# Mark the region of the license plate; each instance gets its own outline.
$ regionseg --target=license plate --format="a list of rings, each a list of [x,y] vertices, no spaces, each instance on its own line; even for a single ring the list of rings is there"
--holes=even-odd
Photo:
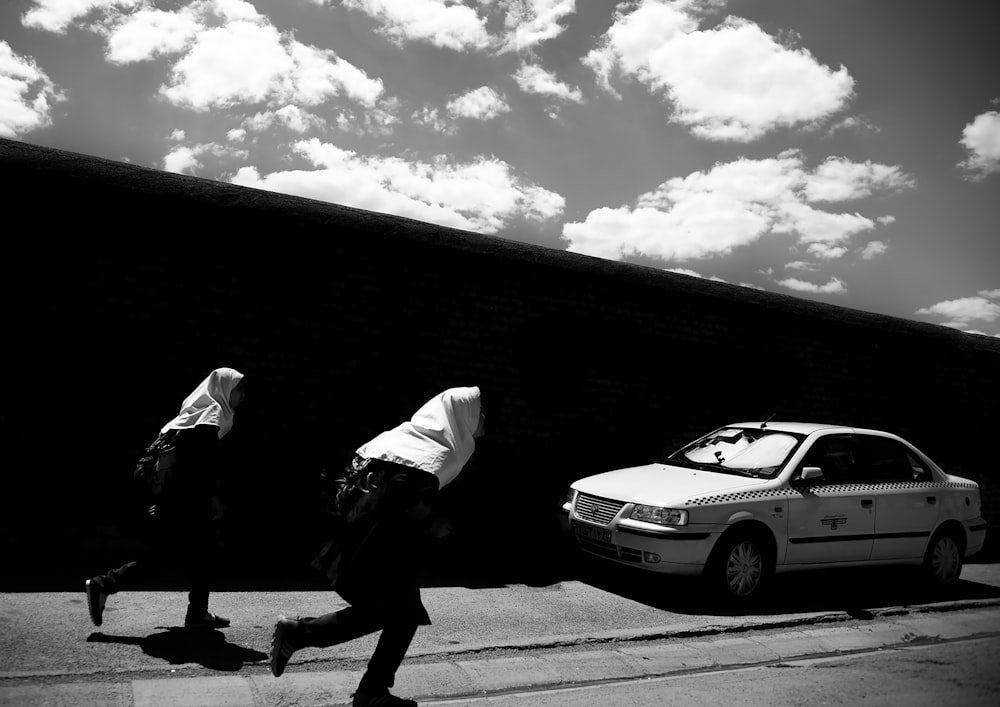
[[[575,533],[578,537],[610,544],[611,542],[611,530],[608,528],[598,527],[577,522],[573,522],[573,528]]]

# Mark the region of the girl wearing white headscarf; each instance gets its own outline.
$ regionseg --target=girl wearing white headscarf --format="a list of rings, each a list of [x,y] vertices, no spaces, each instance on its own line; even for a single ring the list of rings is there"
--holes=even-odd
[[[179,414],[161,428],[161,434],[173,429],[179,430],[190,429],[198,425],[210,425],[217,428],[217,435],[220,440],[229,432],[233,424],[234,408],[242,399],[242,374],[232,368],[224,367],[213,370],[183,402]],[[231,399],[233,391],[239,389],[235,404]]]
[[[185,623],[187,627],[223,628],[229,625],[229,620],[208,612],[212,560],[215,544],[215,522],[222,513],[218,497],[220,480],[220,441],[232,429],[234,413],[244,399],[243,374],[231,368],[224,367],[213,370],[182,402],[179,413],[162,427],[157,442],[174,449],[169,479],[149,512],[152,525],[149,546],[142,557],[106,573],[86,580],[86,592],[91,619],[95,625],[101,626],[106,597],[129,587],[154,564],[158,564],[168,546],[178,546],[185,551],[189,562],[190,591]]]
[[[337,553],[321,554],[313,564],[334,581],[333,588],[352,606],[317,618],[281,619],[276,624],[269,657],[273,675],[280,676],[293,652],[304,647],[329,647],[382,629],[379,641],[353,698],[354,707],[399,707],[417,704],[397,697],[388,692],[418,626],[431,623],[415,580],[421,535],[439,538],[451,532],[450,522],[431,513],[430,507],[434,494],[457,477],[474,453],[477,439],[486,432],[479,387],[461,387],[445,390],[424,404],[408,421],[382,433],[357,449],[352,467],[373,481],[369,496],[379,501],[350,517],[359,518],[345,524],[338,539],[325,548],[337,547]]]

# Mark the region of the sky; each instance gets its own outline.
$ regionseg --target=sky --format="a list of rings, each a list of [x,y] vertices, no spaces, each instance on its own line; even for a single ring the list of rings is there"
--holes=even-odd
[[[1000,3],[984,0],[556,0],[4,0],[0,5],[0,137],[221,181],[403,216],[485,234],[954,328],[980,335],[1000,337]]]

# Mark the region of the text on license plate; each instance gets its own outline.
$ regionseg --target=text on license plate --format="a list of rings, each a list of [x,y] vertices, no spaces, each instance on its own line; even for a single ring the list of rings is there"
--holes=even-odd
[[[577,522],[573,522],[573,527],[575,534],[581,538],[593,540],[611,544],[611,530],[608,528],[598,527]]]

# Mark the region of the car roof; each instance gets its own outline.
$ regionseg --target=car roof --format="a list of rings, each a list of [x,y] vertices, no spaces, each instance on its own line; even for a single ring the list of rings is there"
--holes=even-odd
[[[766,423],[766,428],[770,430],[784,432],[803,434],[810,434],[817,431],[842,429],[846,431],[856,429],[840,425],[817,423],[791,422],[783,422],[774,421]],[[743,422],[727,425],[727,427],[760,428],[762,424],[765,424],[762,420],[755,422]]]

